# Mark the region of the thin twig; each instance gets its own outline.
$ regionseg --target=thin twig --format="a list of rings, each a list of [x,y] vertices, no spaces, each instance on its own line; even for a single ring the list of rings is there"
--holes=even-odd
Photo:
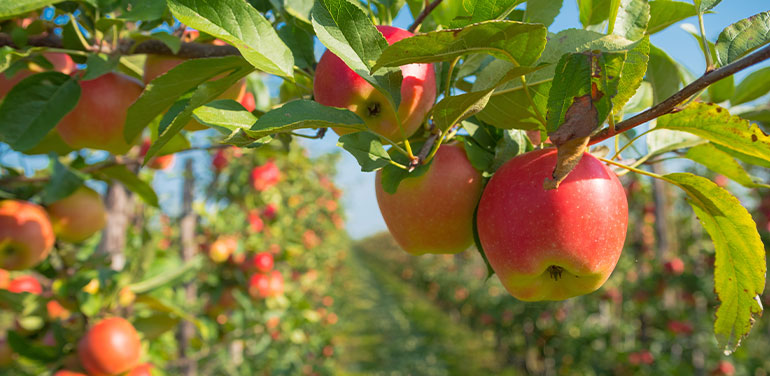
[[[708,72],[679,91],[658,104],[635,116],[616,124],[614,132],[609,128],[604,129],[590,139],[589,146],[607,139],[619,133],[621,133],[676,110],[677,106],[681,103],[710,85],[720,80],[763,61],[770,59],[770,44],[757,51],[739,60],[712,71]]]
[[[412,25],[407,29],[411,32],[415,32],[418,27],[425,19],[443,0],[434,0],[426,6],[417,17]]]

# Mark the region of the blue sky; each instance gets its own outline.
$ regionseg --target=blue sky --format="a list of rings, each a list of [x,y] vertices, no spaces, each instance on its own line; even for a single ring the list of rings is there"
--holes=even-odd
[[[343,151],[338,169],[337,184],[344,190],[343,203],[346,210],[348,230],[355,239],[386,229],[377,206],[374,190],[374,173],[362,173],[355,159]],[[196,158],[195,173],[204,181],[211,178],[210,165],[207,158],[200,152],[188,152],[177,156],[174,167],[168,172],[159,172],[153,184],[160,198],[163,208],[172,215],[178,211],[182,185],[181,172],[185,159]],[[664,50],[675,59],[681,62],[697,76],[705,70],[705,63],[697,42],[680,26],[685,23],[696,24],[695,18],[686,20],[652,36],[651,42]],[[770,9],[770,0],[724,0],[721,4],[714,9],[714,13],[704,16],[708,39],[714,41],[723,28],[739,20]],[[19,154],[8,150],[6,145],[0,144],[0,163],[23,167],[30,173],[47,165],[47,158],[42,156],[21,158]],[[562,11],[549,30],[555,32],[570,28],[580,28],[576,0],[564,0]],[[310,151],[312,155],[342,151],[336,146],[337,136],[329,131],[323,140],[300,140]],[[394,25],[405,28],[411,23],[412,19],[407,11],[402,11],[394,21]],[[207,145],[213,133],[199,132],[193,136],[193,145]],[[276,79],[267,81],[276,90],[281,81]],[[320,56],[324,47],[318,44],[316,53]],[[93,185],[98,189],[103,189],[105,185],[97,183]],[[742,72],[737,75],[738,79],[746,76],[747,72]],[[93,159],[100,159],[98,152]],[[757,67],[768,66],[767,62]]]

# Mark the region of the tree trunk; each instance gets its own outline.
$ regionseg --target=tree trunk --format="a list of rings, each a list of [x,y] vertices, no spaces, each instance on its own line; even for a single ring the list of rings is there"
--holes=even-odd
[[[197,254],[197,245],[195,240],[196,216],[192,209],[192,205],[194,196],[194,178],[192,166],[192,159],[187,159],[185,166],[185,177],[183,191],[183,202],[180,223],[181,247],[181,257],[184,262],[192,259]],[[197,375],[197,364],[194,359],[189,359],[190,351],[189,345],[191,340],[195,334],[195,329],[193,323],[184,320],[180,325],[177,335],[179,346],[179,355],[181,360],[183,360],[182,375],[187,376],[193,376]],[[197,297],[196,287],[194,283],[188,282],[184,287],[187,302],[194,302]]]
[[[106,225],[103,231],[101,242],[99,246],[99,252],[109,255],[112,269],[117,270],[122,270],[125,265],[126,261],[124,249],[126,242],[126,234],[133,215],[133,195],[121,184],[117,182],[113,182],[109,185],[105,198],[105,204],[107,215]]]

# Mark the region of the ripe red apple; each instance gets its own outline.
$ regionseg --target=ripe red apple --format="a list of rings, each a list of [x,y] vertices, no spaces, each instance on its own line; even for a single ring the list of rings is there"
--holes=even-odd
[[[62,306],[57,300],[51,300],[46,303],[46,311],[47,309],[49,319],[54,320],[60,319],[65,320],[71,316],[71,312]]]
[[[734,365],[730,362],[726,360],[721,360],[715,369],[712,370],[710,374],[712,376],[731,376],[735,374],[735,369]]]
[[[361,117],[369,129],[392,140],[399,141],[409,137],[414,134],[435,102],[436,94],[435,72],[432,64],[409,64],[401,67],[403,79],[401,89],[401,100],[398,111],[403,133],[399,128],[393,109],[382,94],[352,70],[338,57],[330,51],[326,51],[317,65],[313,90],[315,100],[324,105],[349,109]],[[376,26],[390,44],[414,35],[408,31],[393,26]],[[351,129],[333,128],[335,132],[341,135],[351,133]]]
[[[25,292],[30,293],[36,295],[40,295],[42,292],[42,287],[38,280],[34,277],[29,275],[23,275],[15,278],[11,280],[8,287],[8,291],[15,293],[20,293]]]
[[[30,202],[13,200],[0,201],[0,267],[11,270],[18,270],[30,268],[45,259],[52,248],[54,243],[54,232],[48,216],[43,208]]]
[[[10,275],[8,271],[4,269],[0,269],[0,289],[7,289],[9,285],[11,280]]]
[[[80,81],[81,95],[75,108],[62,119],[56,129],[66,144],[75,149],[88,148],[104,150],[117,155],[125,154],[130,148],[133,143],[127,143],[124,138],[124,127],[127,110],[140,95],[143,89],[141,82],[129,76],[119,73],[108,73],[92,80]]]
[[[628,207],[623,188],[616,175],[592,155],[585,153],[579,163],[557,189],[547,191],[543,187],[544,180],[551,177],[557,158],[556,149],[541,149],[513,158],[501,167],[487,184],[479,204],[477,219],[479,238],[490,264],[508,291],[516,298],[524,301],[561,300],[595,291],[608,279],[620,256],[626,234],[628,218]]]
[[[676,276],[681,275],[684,271],[685,266],[683,261],[679,257],[675,257],[665,263],[664,266],[665,271],[669,274]]]
[[[143,78],[144,83],[148,84],[157,77],[165,73],[185,61],[187,59],[179,58],[174,56],[148,55],[145,62]],[[239,81],[220,95],[217,99],[230,99],[240,101],[246,90],[246,82],[245,78]],[[193,119],[185,125],[185,130],[192,131],[202,130],[209,128]],[[226,75],[218,75],[211,80],[218,80]]]
[[[240,103],[247,111],[252,112],[256,109],[256,104],[254,95],[250,92],[247,91],[240,100]]]
[[[60,370],[53,374],[55,375],[52,376],[88,376],[82,373],[66,370]]]
[[[218,149],[215,154],[212,160],[212,165],[217,172],[221,171],[222,170],[226,167],[228,163],[228,159],[226,155],[225,154],[225,149]]]
[[[152,376],[152,372],[153,366],[151,363],[143,363],[145,364],[141,364],[130,371],[126,376]]]
[[[654,358],[651,352],[647,350],[641,350],[641,351],[630,353],[628,357],[630,363],[636,365],[645,364],[649,365],[654,363]]]
[[[251,182],[255,190],[262,192],[276,185],[280,181],[281,177],[280,171],[273,161],[269,161],[261,166],[254,167],[251,173]]]
[[[275,219],[277,211],[277,205],[270,203],[271,204],[267,204],[262,213],[262,215],[265,219],[270,220],[271,220]]]
[[[686,321],[681,321],[673,320],[668,322],[667,326],[668,330],[675,334],[683,334],[688,335],[692,333],[694,329],[690,323]]]
[[[150,168],[158,170],[166,170],[173,164],[174,160],[174,154],[167,154],[158,156],[152,158],[147,165]],[[144,139],[140,151],[140,158],[143,158],[149,150],[151,146],[151,139]]]
[[[272,254],[268,252],[260,252],[255,255],[253,261],[253,265],[259,272],[266,273],[273,269],[274,263],[274,259]]]
[[[274,270],[270,273],[269,282],[269,296],[276,296],[284,294],[284,280],[282,275],[279,270]]]
[[[79,342],[77,352],[82,365],[90,375],[116,375],[129,371],[138,365],[141,354],[141,344],[139,336],[132,324],[120,317],[113,317],[102,320],[91,328]]]
[[[264,227],[264,223],[260,216],[259,211],[255,210],[251,210],[248,214],[248,219],[250,226],[251,230],[256,233],[261,232]]]
[[[308,229],[303,232],[302,239],[303,244],[305,248],[309,250],[314,248],[320,244],[321,240],[315,232],[314,230]]]
[[[209,248],[209,257],[216,263],[222,263],[228,260],[228,259],[236,250],[238,246],[238,241],[235,237],[231,236],[221,236],[213,242]]]
[[[448,144],[440,147],[426,172],[420,176],[407,178],[401,181],[395,194],[385,192],[381,183],[381,171],[377,172],[375,185],[378,204],[382,215],[390,232],[400,246],[409,253],[416,255],[430,253],[456,253],[464,251],[473,243],[473,214],[482,192],[482,175],[470,163],[462,146],[458,144]]]
[[[69,196],[55,202],[48,206],[47,210],[56,235],[61,239],[70,242],[77,243],[82,242],[103,229],[106,224],[106,210],[100,195],[92,189],[85,186],[81,186]]]
[[[0,100],[19,82],[25,78],[33,74],[45,71],[45,69],[34,63],[29,63],[27,69],[21,69],[15,72],[14,76],[8,77],[4,73],[0,73]],[[75,70],[75,64],[69,56],[69,55],[62,53],[53,53],[49,52],[42,55],[53,65],[53,70],[68,74]]]
[[[268,276],[264,274],[258,273],[252,275],[249,280],[249,286],[248,290],[250,295],[255,298],[264,298],[269,296],[269,290],[270,280]]]

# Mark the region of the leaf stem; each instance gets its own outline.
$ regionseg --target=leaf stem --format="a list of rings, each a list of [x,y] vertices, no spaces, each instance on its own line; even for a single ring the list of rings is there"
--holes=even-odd
[[[547,124],[545,119],[537,107],[529,91],[525,76],[523,74],[520,78],[522,85],[523,90],[528,100],[534,111],[534,113],[539,122],[543,125],[544,128],[547,128]]]
[[[706,64],[706,71],[708,72],[714,69],[714,65],[710,50],[709,44],[706,35],[703,17],[703,13],[698,11],[698,16],[699,26],[701,37],[701,41],[705,58]]]

